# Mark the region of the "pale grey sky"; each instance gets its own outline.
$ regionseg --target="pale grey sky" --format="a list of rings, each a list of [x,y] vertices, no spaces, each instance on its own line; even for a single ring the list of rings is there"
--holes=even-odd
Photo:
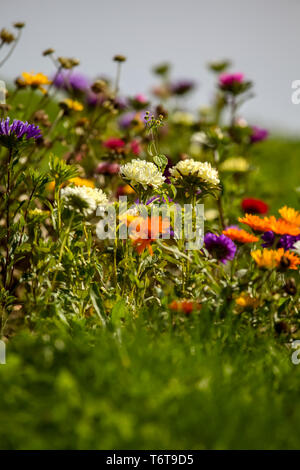
[[[300,39],[300,0],[114,0],[25,0],[0,0],[1,10],[0,27],[9,26],[12,22],[25,20],[26,24],[22,40],[11,58],[1,70],[0,78],[14,77],[24,70],[51,73],[53,69],[49,60],[41,56],[41,51],[51,46],[61,55],[78,57],[81,61],[80,69],[91,76],[114,73],[114,65],[111,60],[113,54],[122,53],[129,58],[123,69],[121,88],[124,93],[147,92],[153,81],[151,65],[167,60],[174,64],[174,78],[193,78],[199,82],[200,86],[191,103],[194,108],[208,103],[213,89],[213,84],[205,66],[208,61],[229,57],[234,63],[233,71],[243,71],[248,78],[255,81],[256,97],[242,108],[243,114],[249,121],[270,127],[288,130],[300,135],[300,105],[291,104],[291,81],[300,78],[300,52],[298,52]]]

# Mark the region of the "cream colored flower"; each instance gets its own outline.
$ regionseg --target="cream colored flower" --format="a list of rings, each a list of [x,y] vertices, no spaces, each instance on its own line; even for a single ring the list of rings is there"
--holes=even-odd
[[[175,111],[172,116],[172,122],[175,124],[177,124],[189,126],[193,125],[195,123],[195,119],[193,115],[193,114],[187,112],[181,111]]]
[[[69,187],[62,188],[60,193],[62,199],[67,207],[83,213],[86,217],[87,216],[91,215],[96,209],[99,205],[108,203],[107,197],[104,192],[100,189],[83,186],[72,187],[68,186]]]
[[[250,166],[248,162],[245,158],[241,157],[230,157],[222,163],[219,167],[221,171],[236,172],[244,172],[248,171]]]
[[[203,182],[210,185],[217,186],[220,181],[218,175],[218,171],[214,168],[213,168],[209,162],[199,162],[192,159],[187,159],[179,162],[172,168],[170,170],[171,175],[176,179],[182,180],[190,177],[194,178],[199,179],[199,183]]]
[[[217,219],[219,215],[219,213],[217,209],[212,208],[210,209],[205,210],[205,220],[210,221]]]
[[[154,163],[139,159],[135,159],[130,162],[120,167],[120,172],[124,180],[128,181],[134,186],[140,184],[145,190],[149,187],[157,189],[164,183],[165,178]]]

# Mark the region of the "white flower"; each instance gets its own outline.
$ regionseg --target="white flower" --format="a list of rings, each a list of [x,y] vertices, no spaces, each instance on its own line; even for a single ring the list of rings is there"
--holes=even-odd
[[[185,177],[189,177],[198,178],[206,183],[216,186],[220,181],[218,175],[218,171],[214,168],[213,168],[209,162],[199,162],[192,159],[187,159],[179,162],[172,168],[169,170],[172,176],[177,179],[182,179]]]
[[[101,189],[84,186],[78,187],[80,186],[72,187],[69,186],[62,189],[60,193],[65,205],[70,208],[74,209],[81,212],[86,216],[91,215],[96,209],[99,205],[108,203],[107,197]]]
[[[165,178],[154,163],[139,159],[135,159],[130,162],[120,167],[120,172],[123,178],[129,181],[134,186],[138,184],[142,185],[145,190],[148,186],[157,189],[164,183]]]
[[[298,241],[297,241],[293,244],[293,248],[290,250],[292,251],[296,253],[296,254],[300,256],[300,240]]]
[[[208,138],[205,132],[201,131],[194,133],[191,137],[191,143],[194,144],[200,145],[207,144],[209,143]]]

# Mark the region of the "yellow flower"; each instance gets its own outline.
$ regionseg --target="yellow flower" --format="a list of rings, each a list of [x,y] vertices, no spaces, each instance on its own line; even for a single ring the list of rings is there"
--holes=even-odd
[[[75,111],[82,111],[84,107],[83,106],[81,103],[75,100],[70,99],[66,98],[68,99],[64,99],[63,102],[68,108],[69,109]]]
[[[236,304],[240,306],[240,307],[249,308],[255,308],[259,306],[260,302],[258,299],[254,298],[249,295],[245,293],[242,293],[239,297],[235,299]]]
[[[219,168],[221,171],[236,172],[246,172],[249,170],[249,166],[250,166],[246,159],[242,157],[230,157],[221,164]]]
[[[269,250],[265,248],[262,250],[256,250],[251,252],[251,256],[255,261],[258,266],[262,268],[271,269],[281,267],[284,269],[292,269],[296,270],[298,265],[300,264],[300,258],[293,253],[289,251],[284,251],[284,249],[280,248],[276,250]]]
[[[297,226],[300,226],[300,212],[299,212],[292,208],[288,208],[287,206],[284,206],[278,211],[282,218],[287,222]]]
[[[92,188],[95,188],[95,185],[93,181],[85,178],[75,177],[73,178],[72,178],[67,182],[72,183],[76,186],[84,186]]]
[[[95,185],[93,181],[85,178],[75,177],[67,181],[64,185],[72,184],[76,186],[83,186],[93,188],[95,188]],[[47,188],[50,191],[54,191],[55,187],[55,183],[56,182],[52,181],[48,183]],[[63,186],[62,184],[61,188]]]
[[[25,72],[23,72],[22,75],[21,83],[26,86],[30,86],[33,88],[38,88],[41,92],[45,94],[47,90],[42,86],[44,85],[48,85],[52,83],[47,76],[42,73],[37,73],[37,74]]]

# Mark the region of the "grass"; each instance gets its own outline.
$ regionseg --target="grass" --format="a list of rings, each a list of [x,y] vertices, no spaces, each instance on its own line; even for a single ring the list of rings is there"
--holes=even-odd
[[[171,330],[162,312],[144,309],[138,319],[128,320],[122,328],[90,331],[84,321],[76,321],[71,333],[47,324],[40,326],[38,334],[20,333],[7,347],[7,365],[0,367],[0,384],[1,390],[0,415],[5,425],[0,428],[0,447],[7,449],[181,449],[299,449],[300,437],[296,431],[300,416],[299,390],[300,368],[290,363],[291,352],[282,341],[247,329],[236,335],[238,318],[229,318],[220,326],[213,322],[211,312],[203,310],[200,315],[185,319]],[[151,326],[146,329],[146,319]]]

